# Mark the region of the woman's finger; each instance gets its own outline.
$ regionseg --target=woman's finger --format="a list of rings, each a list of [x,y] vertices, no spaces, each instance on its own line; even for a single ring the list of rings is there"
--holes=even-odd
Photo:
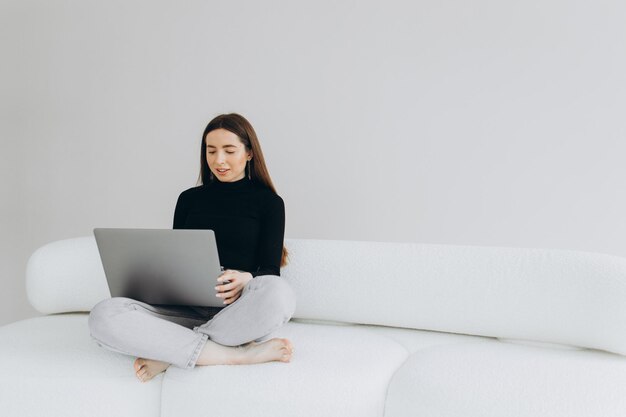
[[[237,275],[234,273],[230,273],[226,274],[221,275],[217,278],[217,282],[232,281],[237,279]]]
[[[219,296],[226,299],[229,298],[230,298],[235,295],[241,291],[239,288],[235,288],[229,291],[226,291],[218,293],[218,297]]]
[[[219,284],[214,288],[219,292],[223,292],[231,290],[238,287],[238,285],[239,285],[237,281],[232,281],[226,284]]]
[[[233,291],[230,291],[226,292],[221,292],[215,295],[218,297],[225,299],[232,297],[235,293]]]
[[[240,294],[241,293],[237,293],[235,296],[228,299],[223,303],[227,304],[231,304],[239,298]]]

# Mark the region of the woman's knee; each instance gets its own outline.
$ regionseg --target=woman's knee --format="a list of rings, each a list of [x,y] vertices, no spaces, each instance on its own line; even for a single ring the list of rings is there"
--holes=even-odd
[[[264,292],[264,298],[269,301],[279,315],[284,318],[284,322],[287,322],[294,314],[296,306],[296,295],[291,285],[282,277],[274,275],[264,275],[253,279],[261,279]]]
[[[97,338],[101,334],[105,332],[110,323],[111,319],[115,316],[131,308],[130,305],[133,300],[125,297],[115,297],[103,300],[96,304],[91,310],[88,319],[88,325],[91,335]]]

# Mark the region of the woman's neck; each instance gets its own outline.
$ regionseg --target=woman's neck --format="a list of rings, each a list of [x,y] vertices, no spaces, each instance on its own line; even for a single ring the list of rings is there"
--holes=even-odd
[[[232,190],[237,190],[248,189],[252,185],[252,181],[245,175],[242,179],[230,182],[222,182],[215,178],[208,185],[216,189],[229,191]]]

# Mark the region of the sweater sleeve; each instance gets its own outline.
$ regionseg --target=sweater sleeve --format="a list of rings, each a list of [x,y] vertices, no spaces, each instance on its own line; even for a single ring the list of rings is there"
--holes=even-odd
[[[179,229],[183,228],[185,221],[187,217],[189,207],[188,206],[186,196],[184,191],[179,196],[176,205],[174,214],[173,225],[173,229]]]
[[[284,202],[280,196],[275,195],[266,207],[262,215],[260,239],[257,254],[257,261],[259,266],[257,271],[250,271],[253,277],[264,275],[275,275],[280,276],[280,266],[284,242],[285,220],[285,211]]]

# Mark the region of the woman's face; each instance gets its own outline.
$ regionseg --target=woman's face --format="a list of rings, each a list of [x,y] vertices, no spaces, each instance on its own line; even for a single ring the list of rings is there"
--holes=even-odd
[[[205,137],[206,158],[209,168],[215,177],[222,182],[232,182],[244,179],[246,163],[252,156],[251,152],[247,151],[245,147],[237,135],[225,129],[219,129],[211,130]],[[227,171],[220,172],[223,168]]]

